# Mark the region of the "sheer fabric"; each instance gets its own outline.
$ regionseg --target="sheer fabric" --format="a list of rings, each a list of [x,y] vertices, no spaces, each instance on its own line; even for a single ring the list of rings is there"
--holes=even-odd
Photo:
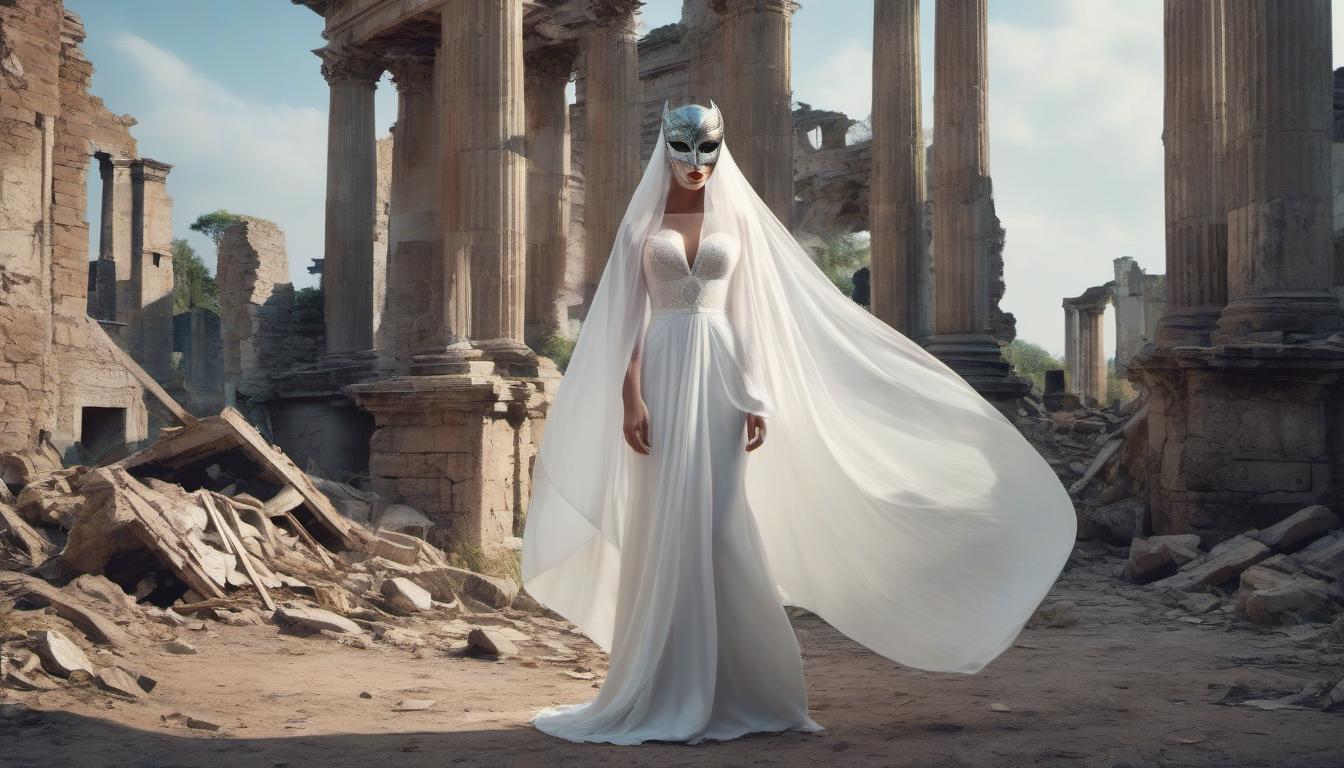
[[[767,416],[768,439],[745,460],[745,492],[779,602],[809,608],[849,637],[888,658],[915,669],[976,673],[1011,644],[1062,568],[1076,535],[1073,506],[1054,472],[1006,418],[945,364],[838,292],[744,179],[725,141],[706,190],[703,244],[722,232],[736,244],[736,266],[722,298],[739,365],[734,405]],[[600,647],[612,650],[625,532],[647,511],[629,507],[633,453],[622,437],[622,382],[636,339],[646,334],[652,313],[641,247],[660,225],[670,178],[662,133],[621,223],[608,261],[550,413],[536,462],[523,546],[523,584],[536,599],[572,621]]]

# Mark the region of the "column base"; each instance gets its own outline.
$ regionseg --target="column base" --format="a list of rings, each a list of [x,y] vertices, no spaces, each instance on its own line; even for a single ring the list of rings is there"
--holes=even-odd
[[[349,351],[323,354],[316,367],[339,379],[352,382],[375,375],[378,363],[376,351],[370,350]]]
[[[531,491],[530,470],[538,447],[546,415],[560,377],[512,378],[493,373],[399,377],[351,387],[356,403],[374,417],[376,428],[370,441],[369,472],[373,489],[385,498],[415,506],[435,521],[428,540],[447,551],[466,545],[490,552],[504,548],[507,538],[521,534],[525,507]]]
[[[1296,341],[1293,336],[1305,337],[1325,336],[1344,329],[1344,309],[1338,296],[1328,291],[1302,291],[1257,295],[1233,300],[1223,309],[1212,337],[1213,344],[1247,341],[1279,343]]]
[[[1144,387],[1148,395],[1146,443],[1131,453],[1137,458],[1129,473],[1144,478],[1153,534],[1197,533],[1203,537],[1203,548],[1253,528],[1265,528],[1306,506],[1337,498],[1344,486],[1344,407],[1344,344],[1315,342],[1306,344],[1240,343],[1214,346],[1147,349],[1129,363],[1129,378]]]
[[[477,349],[467,340],[460,340],[439,348],[423,351],[414,355],[409,364],[409,376],[454,375],[466,375],[485,376],[494,373],[494,366],[481,350]]]
[[[1221,307],[1200,307],[1175,310],[1169,308],[1160,318],[1155,336],[1155,343],[1161,347],[1190,346],[1208,346],[1211,342],[1211,335],[1215,330],[1222,311]]]
[[[1010,400],[1025,396],[1030,390],[1030,383],[1014,375],[1011,367],[1003,358],[1001,349],[995,338],[988,334],[973,334],[935,334],[927,338],[926,349],[945,363],[969,383],[985,398],[997,400]]]

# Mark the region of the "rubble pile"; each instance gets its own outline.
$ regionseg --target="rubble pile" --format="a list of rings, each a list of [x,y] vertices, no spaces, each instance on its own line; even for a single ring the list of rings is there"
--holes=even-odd
[[[1338,636],[1344,642],[1344,527],[1336,513],[1322,504],[1306,507],[1269,528],[1248,531],[1218,543],[1206,552],[1200,549],[1200,537],[1194,534],[1138,537],[1132,541],[1123,574],[1130,581],[1147,585],[1183,606],[1198,605],[1203,613],[1221,608],[1263,626],[1321,625],[1322,637]]]
[[[409,507],[378,505],[383,529],[368,515],[373,498],[350,486],[308,476],[270,444],[237,412],[227,408],[222,414],[166,430],[153,445],[107,465],[61,467],[43,456],[0,456],[6,482],[0,484],[0,687],[16,691],[45,691],[71,685],[87,685],[125,700],[150,696],[156,684],[135,660],[148,653],[195,654],[188,630],[205,630],[209,624],[264,627],[296,636],[321,636],[358,649],[382,645],[413,650],[432,645],[454,653],[573,666],[580,656],[558,640],[574,629],[521,593],[514,578],[482,574],[450,564],[445,554],[411,533],[430,524],[425,515]]]
[[[1074,402],[1078,407],[1067,410],[1049,410],[1039,395],[1032,392],[1016,401],[1006,414],[1019,430],[1047,461],[1075,500],[1080,519],[1079,539],[1111,538],[1109,530],[1097,530],[1094,511],[1135,494],[1137,490],[1122,475],[1120,461],[1123,445],[1147,415],[1141,401],[1097,409]],[[1117,543],[1129,543],[1132,529]]]

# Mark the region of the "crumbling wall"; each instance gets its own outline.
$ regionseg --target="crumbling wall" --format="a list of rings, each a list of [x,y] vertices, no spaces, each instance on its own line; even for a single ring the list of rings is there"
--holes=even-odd
[[[60,109],[58,82],[59,59],[41,44],[59,37],[62,19],[59,10],[36,2],[0,6],[0,154],[0,294],[0,450],[19,450],[35,445],[38,429],[49,420],[52,384],[48,363],[51,328],[49,287],[51,212],[49,203],[55,118]]]
[[[294,300],[284,234],[275,223],[259,218],[244,217],[224,232],[219,248],[217,282],[219,286],[222,362],[222,385],[225,402],[233,402],[235,396],[262,398],[269,392],[271,375],[293,361],[284,347],[286,339],[277,335],[293,311]]]
[[[142,389],[116,360],[98,329],[86,320],[88,269],[88,224],[85,217],[86,186],[94,152],[103,151],[121,157],[134,157],[136,144],[127,129],[135,121],[111,114],[100,100],[87,92],[93,69],[78,46],[85,34],[79,18],[51,0],[8,0],[0,4],[0,194],[0,350],[0,450],[22,450],[34,447],[44,429],[59,448],[79,439],[85,408],[102,408],[106,417],[123,419],[124,437],[135,441],[146,436],[149,422]]]

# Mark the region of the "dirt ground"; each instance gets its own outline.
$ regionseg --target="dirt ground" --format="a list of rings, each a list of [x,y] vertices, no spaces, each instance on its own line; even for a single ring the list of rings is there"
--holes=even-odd
[[[514,619],[522,632],[575,649],[578,658],[528,643],[519,657],[497,661],[461,656],[459,642],[436,638],[418,651],[379,642],[364,650],[321,637],[282,636],[274,626],[234,627],[211,622],[202,630],[160,628],[197,646],[197,655],[171,655],[156,643],[127,660],[159,683],[141,702],[121,701],[88,686],[38,693],[5,692],[0,700],[0,767],[9,768],[117,766],[121,768],[246,767],[643,766],[1344,766],[1344,714],[1263,703],[1344,675],[1344,645],[1310,637],[1321,628],[1262,629],[1220,611],[1198,616],[1164,604],[1148,590],[1119,582],[1120,550],[1079,552],[1047,601],[1049,621],[1027,628],[1014,646],[980,674],[969,676],[911,671],[865,650],[810,614],[794,620],[806,661],[812,715],[828,730],[817,733],[764,734],[704,745],[650,744],[633,747],[572,744],[535,731],[526,722],[535,708],[590,699],[598,682],[573,678],[604,672],[603,656],[592,645],[547,618]],[[425,711],[391,711],[403,699],[434,700]],[[214,732],[188,728],[177,712],[219,725]]]

